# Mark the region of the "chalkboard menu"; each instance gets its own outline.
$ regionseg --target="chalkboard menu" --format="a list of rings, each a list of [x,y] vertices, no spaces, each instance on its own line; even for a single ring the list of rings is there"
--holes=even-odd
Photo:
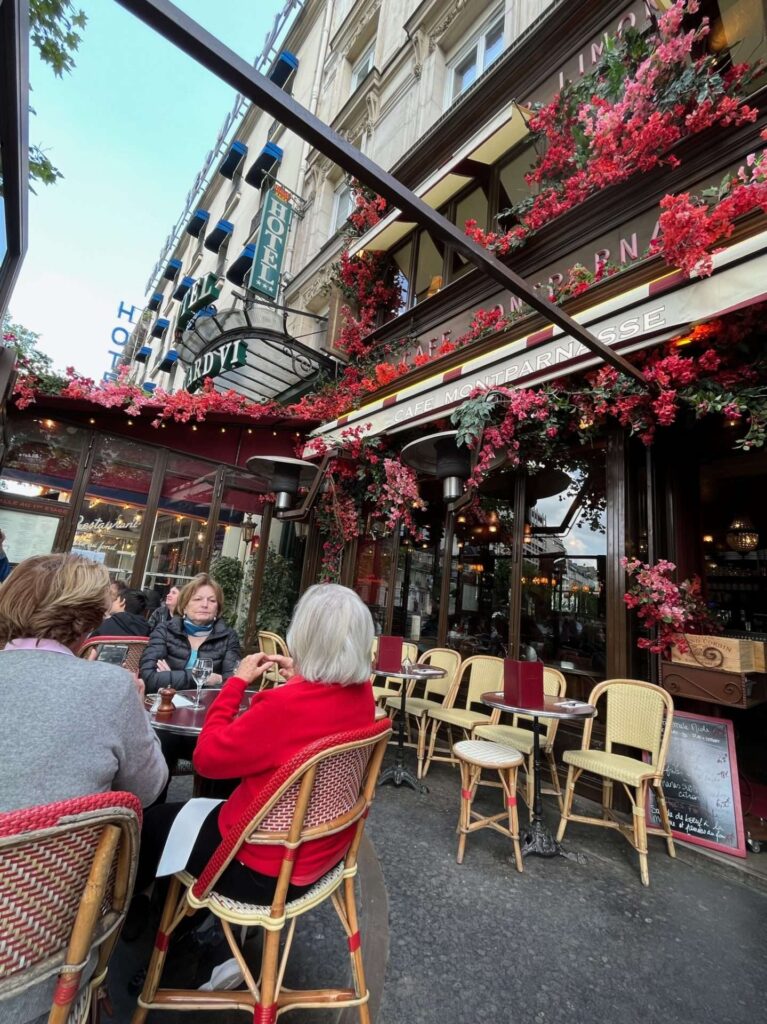
[[[676,711],[673,717],[672,730],[663,783],[672,831],[676,838],[738,856],[746,856],[732,721]],[[656,801],[651,793],[648,811],[648,824],[659,827],[660,820]]]

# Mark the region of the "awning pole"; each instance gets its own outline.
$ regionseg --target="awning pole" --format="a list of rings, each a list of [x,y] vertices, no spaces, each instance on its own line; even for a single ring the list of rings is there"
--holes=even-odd
[[[602,342],[553,303],[539,295],[530,285],[487,250],[466,236],[462,230],[430,207],[397,179],[374,162],[233,51],[167,0],[116,0],[121,5],[198,62],[364,184],[379,194],[430,233],[434,239],[450,245],[489,277],[519,298],[616,369],[646,385],[642,372]]]

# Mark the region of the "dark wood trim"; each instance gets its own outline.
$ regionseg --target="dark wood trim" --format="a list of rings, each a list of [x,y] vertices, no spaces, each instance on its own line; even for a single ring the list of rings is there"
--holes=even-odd
[[[448,628],[450,586],[452,579],[452,565],[453,557],[452,553],[455,530],[455,512],[449,507],[445,513],[444,536],[444,554],[440,587],[440,598],[438,618],[438,646],[445,646]]]
[[[90,477],[91,470],[96,450],[97,434],[91,430],[87,435],[87,442],[81,452],[77,471],[71,492],[69,508],[64,527],[60,526],[57,538],[56,547],[58,551],[69,552],[73,544],[82,507]]]
[[[0,5],[0,93],[3,99],[0,108],[0,147],[2,151],[2,173],[3,207],[0,215],[5,218],[6,251],[0,257],[0,313],[5,312],[28,246],[29,142],[28,135],[29,113],[29,38],[28,3],[24,0],[4,0]]]
[[[299,596],[316,581],[321,539],[319,529],[315,519],[310,513],[306,543],[299,588]]]
[[[243,643],[243,649],[245,653],[256,649],[256,620],[260,599],[273,514],[273,502],[267,502],[262,515],[260,541],[254,571],[252,588]]]
[[[341,585],[353,588],[355,581],[359,542],[358,538],[355,538],[344,545],[341,564],[340,581]]]
[[[629,666],[627,610],[623,598],[625,591],[625,572],[619,561],[625,556],[626,544],[626,439],[623,430],[613,430],[608,437],[606,461],[606,493],[608,497],[606,516],[607,546],[606,569],[606,648],[607,678],[626,678]]]
[[[216,471],[209,510],[206,530],[201,553],[201,564],[209,567],[211,562],[224,489],[227,466],[220,465]]]
[[[133,570],[131,576],[131,587],[135,589],[142,588],[158,508],[163,484],[165,479],[169,454],[168,449],[161,449],[157,455],[145,507],[143,511],[142,529],[137,543]]]
[[[510,569],[509,615],[508,630],[508,658],[520,659],[520,632],[522,597],[522,583],[524,552],[524,536],[526,512],[526,473],[520,472],[515,475],[513,507],[512,542],[512,555]]]

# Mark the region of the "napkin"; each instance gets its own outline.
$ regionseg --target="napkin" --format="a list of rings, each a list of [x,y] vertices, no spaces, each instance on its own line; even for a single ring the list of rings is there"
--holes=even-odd
[[[172,701],[174,707],[181,708],[189,707],[193,706],[193,701],[186,697],[178,693],[173,696]]]

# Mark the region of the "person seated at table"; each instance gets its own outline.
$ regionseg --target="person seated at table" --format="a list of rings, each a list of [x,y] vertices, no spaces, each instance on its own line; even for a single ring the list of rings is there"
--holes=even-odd
[[[301,749],[329,735],[365,727],[374,720],[375,704],[370,680],[373,622],[369,611],[354,591],[331,583],[311,586],[299,600],[286,638],[291,657],[256,654],[245,657],[209,709],[193,756],[196,772],[211,779],[241,778],[241,782],[225,802],[208,811],[189,846],[175,849],[175,863],[198,876],[227,832],[235,827],[262,787]],[[277,847],[245,843],[214,887],[225,896],[251,903],[268,904],[274,895],[282,853]],[[299,896],[343,858],[353,837],[355,825],[341,832],[307,841],[298,849],[289,899]],[[136,890],[146,888],[154,878],[170,828],[185,807],[184,817],[196,815],[195,800],[154,806],[145,816]],[[275,662],[287,680],[284,685],[255,693],[246,712],[239,714],[247,686],[257,680]]]
[[[149,618],[150,631],[154,630],[156,626],[163,622],[167,622],[175,613],[177,602],[181,590],[175,585],[170,587],[163,602],[152,612]]]
[[[231,675],[240,657],[240,643],[238,635],[223,619],[224,603],[223,593],[219,584],[203,572],[192,579],[179,594],[174,615],[154,628],[140,662],[140,673],[149,692],[155,692],[162,687],[172,687],[177,690],[195,688],[192,670],[198,658],[209,658],[214,666],[207,685],[220,685],[224,679]]]
[[[147,601],[143,591],[128,589],[122,595],[119,601],[122,607],[119,611],[111,611],[92,635],[96,636],[122,636],[149,637],[151,631],[147,619]]]
[[[0,715],[5,726],[0,732],[0,812],[112,790],[130,791],[146,806],[158,796],[166,782],[167,768],[142,702],[143,685],[119,666],[75,657],[82,643],[101,621],[110,603],[109,580],[106,568],[91,560],[73,555],[55,554],[30,557],[19,564],[0,592]]]

